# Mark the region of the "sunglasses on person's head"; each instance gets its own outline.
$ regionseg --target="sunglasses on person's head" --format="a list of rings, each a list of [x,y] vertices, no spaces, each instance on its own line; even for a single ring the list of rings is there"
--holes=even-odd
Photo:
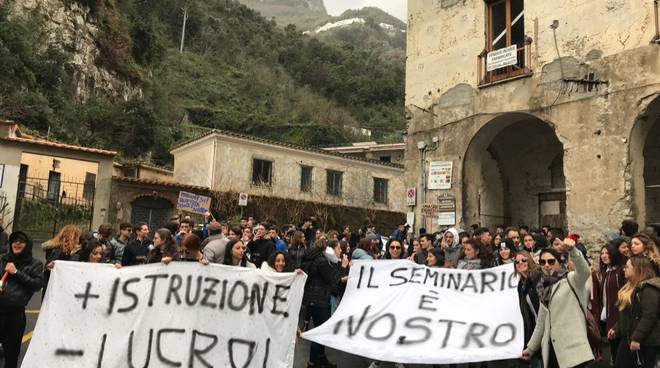
[[[544,259],[540,259],[539,261],[539,265],[543,266],[547,264],[546,263],[551,266],[555,265],[557,260],[555,259],[550,259],[546,260]]]
[[[516,263],[514,264],[526,263],[529,261],[525,258],[522,259],[513,261]]]

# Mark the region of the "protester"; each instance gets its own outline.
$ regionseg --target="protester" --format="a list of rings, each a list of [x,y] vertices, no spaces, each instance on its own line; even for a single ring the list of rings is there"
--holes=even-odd
[[[639,229],[639,225],[635,222],[632,220],[623,220],[621,224],[620,231],[620,235],[623,237],[627,237],[629,238],[638,233]]]
[[[274,253],[272,253],[267,262],[264,262],[261,267],[261,270],[269,272],[279,272],[277,273],[286,272],[292,272],[293,270],[291,263],[288,259],[287,253],[277,249]]]
[[[458,259],[460,255],[461,248],[458,229],[452,227],[445,232],[443,236],[443,240],[441,248],[444,253],[444,257],[443,265],[445,262],[447,267],[454,267],[457,265]]]
[[[71,225],[66,225],[57,233],[55,237],[47,241],[42,244],[42,250],[45,252],[46,266],[44,270],[44,280],[43,295],[45,295],[46,290],[50,276],[51,271],[54,266],[54,262],[60,260],[71,260],[80,250],[80,239],[82,232],[77,226]]]
[[[194,227],[194,221],[188,218],[185,218],[180,221],[178,233],[176,233],[175,240],[177,245],[180,245],[183,240],[187,235],[191,233]]]
[[[480,241],[474,238],[469,240],[463,248],[458,260],[456,268],[466,270],[474,270],[483,268],[487,268],[490,264],[490,258],[487,251],[482,251],[483,247]]]
[[[608,331],[612,329],[617,322],[619,317],[619,311],[617,305],[618,293],[625,283],[625,279],[624,268],[627,258],[619,252],[619,245],[626,240],[622,238],[612,240],[608,245],[601,247],[600,258],[600,266],[598,270],[591,275],[594,282],[594,288],[593,292],[595,300],[592,303],[592,310],[595,314],[596,320],[600,322],[603,333],[606,337]],[[609,339],[611,360],[614,365],[619,342],[618,338]]]
[[[514,227],[510,227],[505,230],[504,234],[505,238],[511,239],[513,243],[515,250],[519,250],[522,248],[520,231],[518,228]],[[497,243],[496,246],[498,245]]]
[[[371,240],[367,238],[364,238],[359,241],[358,247],[353,251],[352,256],[352,260],[359,260],[363,259],[370,260],[375,258],[371,254],[371,250],[372,244]]]
[[[152,243],[148,236],[149,234],[149,229],[147,223],[138,223],[135,229],[135,239],[131,240],[124,250],[121,263],[124,266],[130,266],[139,265],[147,263],[147,259],[149,254]]]
[[[515,255],[514,263],[515,265],[515,270],[519,277],[518,290],[520,309],[523,317],[524,329],[524,344],[527,345],[535,328],[539,310],[539,299],[537,291],[537,286],[541,276],[536,264],[533,260],[532,255],[526,251],[521,251]]]
[[[210,262],[219,264],[223,262],[227,243],[232,240],[238,240],[241,234],[241,228],[233,226],[228,229],[227,236],[218,236],[222,234],[217,234],[215,238],[210,241],[205,245],[202,243],[204,257]],[[209,234],[216,234],[218,230],[214,223],[208,225]],[[214,235],[210,235],[210,238]]]
[[[413,239],[411,244],[408,248],[408,254],[409,252],[408,260],[412,261],[418,264],[424,264],[425,259],[426,257],[422,248],[420,241],[417,239]]]
[[[633,235],[630,241],[630,252],[631,256],[642,255],[647,256],[652,262],[656,271],[660,273],[660,252],[656,243],[651,237],[644,233],[638,233]]]
[[[44,285],[43,263],[32,257],[32,240],[25,232],[17,231],[9,235],[7,252],[0,256],[0,274],[7,274],[0,291],[0,343],[4,349],[5,368],[16,368],[18,364],[18,358],[20,353],[23,335],[26,325],[25,308],[34,293],[39,291]]]
[[[247,250],[242,240],[232,240],[227,243],[226,247],[225,256],[223,262],[224,265],[236,266],[243,267],[252,268],[256,268],[256,265],[248,260],[245,250]]]
[[[445,256],[445,252],[440,248],[436,247],[431,249],[426,256],[426,265],[429,267],[438,268],[446,266]]]
[[[404,253],[402,242],[397,239],[390,238],[386,244],[386,248],[385,259],[404,259]]]
[[[103,247],[102,263],[115,263],[115,251],[114,246],[111,241],[114,230],[113,225],[109,223],[105,223],[100,225],[98,229],[96,238]]]
[[[576,243],[573,239],[567,238],[563,244],[575,266],[575,270],[567,273],[560,265],[560,254],[555,248],[546,248],[541,251],[539,263],[543,272],[542,278],[538,285],[539,290],[540,307],[535,329],[523,354],[523,359],[528,359],[536,353],[541,352],[544,368],[583,367],[594,359],[587,335],[587,328],[584,305],[586,305],[586,283],[590,275],[589,267],[583,256],[575,247]]]
[[[291,241],[289,247],[288,252],[292,260],[293,266],[296,269],[303,269],[304,259],[307,249],[305,238],[305,234],[300,231],[296,231],[291,238]]]
[[[119,234],[109,241],[114,251],[114,262],[115,264],[119,263],[120,265],[123,256],[124,250],[128,243],[130,239],[132,232],[132,225],[129,223],[121,223],[119,226]]]
[[[622,287],[618,294],[618,305],[620,313],[619,320],[615,327],[607,332],[610,339],[620,338],[621,342],[618,346],[616,368],[632,367],[655,368],[660,360],[660,321],[659,317],[660,305],[660,280],[650,259],[645,256],[638,255],[632,257],[627,261],[625,269],[626,284]]]
[[[246,244],[251,240],[253,235],[252,230],[250,227],[244,227],[243,226],[242,231],[241,241]]]
[[[271,225],[269,228],[269,238],[270,238],[272,242],[274,242],[276,250],[286,252],[288,251],[288,247],[286,243],[279,237],[278,232],[278,227],[275,225]]]
[[[207,236],[202,242],[202,248],[205,249],[208,244],[213,241],[220,241],[229,242],[226,238],[225,234],[223,234],[223,225],[216,221],[213,221],[206,225],[206,230]]]
[[[98,239],[93,238],[84,242],[76,260],[82,262],[95,263],[99,263],[103,261],[104,253],[103,245]]]
[[[497,246],[497,250],[498,252],[495,261],[494,265],[496,266],[513,263],[514,261],[517,250],[512,239],[508,238],[504,238]]]
[[[267,237],[267,224],[262,223],[257,226],[257,231],[253,238],[247,245],[247,249],[249,249],[251,255],[250,258],[251,262],[253,262],[258,269],[264,261],[265,262],[275,250],[275,245],[273,241]]]
[[[188,262],[198,262],[202,264],[207,265],[210,263],[204,256],[202,252],[201,240],[200,237],[195,234],[188,234],[182,241],[181,246],[181,250],[182,255],[180,258],[181,261]]]
[[[336,288],[339,282],[339,278],[336,271],[324,255],[327,244],[327,240],[323,239],[319,239],[309,251],[305,258],[305,270],[308,276],[303,297],[303,303],[306,307],[311,319],[315,326],[319,326],[326,322],[330,317],[331,313],[330,302],[330,296],[333,289]],[[310,348],[308,367],[336,367],[336,365],[328,360],[325,351],[325,346],[312,342]]]
[[[173,239],[172,235],[168,229],[162,228],[154,232],[153,243],[153,248],[148,252],[146,263],[157,263],[162,262],[167,264],[173,260],[176,260],[179,256],[179,248]]]

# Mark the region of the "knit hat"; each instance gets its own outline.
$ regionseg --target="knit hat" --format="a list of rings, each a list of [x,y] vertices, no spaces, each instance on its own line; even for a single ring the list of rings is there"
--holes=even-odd
[[[513,252],[517,251],[513,242],[510,238],[503,238],[498,245],[497,243],[496,246],[498,250],[502,248],[508,248]]]

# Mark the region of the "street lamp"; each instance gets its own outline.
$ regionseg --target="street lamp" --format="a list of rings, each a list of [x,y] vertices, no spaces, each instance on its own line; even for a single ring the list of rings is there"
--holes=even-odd
[[[439,145],[439,137],[435,135],[432,139],[432,144],[430,145],[425,142],[427,141],[417,141],[417,147],[420,152],[420,180],[419,187],[420,199],[420,203],[423,207],[426,201],[426,186],[425,163],[425,156],[426,152],[431,151],[436,151]],[[424,214],[420,210],[421,218],[421,222],[426,228],[426,218]],[[420,224],[420,228],[422,227]]]

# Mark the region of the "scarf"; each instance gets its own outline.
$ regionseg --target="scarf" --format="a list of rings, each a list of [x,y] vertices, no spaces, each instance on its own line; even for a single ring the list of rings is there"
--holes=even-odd
[[[537,290],[539,297],[540,302],[547,307],[548,307],[550,301],[552,296],[552,292],[553,286],[567,275],[567,271],[562,268],[560,270],[550,275],[543,274],[537,286]]]

